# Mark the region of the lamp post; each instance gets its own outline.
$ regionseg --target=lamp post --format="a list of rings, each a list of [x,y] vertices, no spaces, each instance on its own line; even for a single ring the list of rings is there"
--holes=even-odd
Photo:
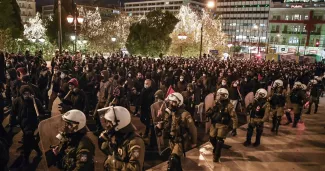
[[[58,38],[59,52],[61,55],[62,51],[62,28],[61,13],[61,0],[58,0],[58,18],[59,20],[58,25],[59,29],[58,34]]]
[[[68,23],[72,24],[73,22],[74,26],[74,37],[75,35],[74,44],[74,50],[76,53],[77,49],[77,24],[80,23],[78,24],[83,24],[84,18],[81,16],[77,15],[77,7],[75,10],[74,16],[70,15],[67,16],[67,19]]]
[[[201,31],[200,44],[200,57],[199,55],[200,59],[202,57],[202,53],[203,39],[203,19],[202,21]],[[215,2],[213,1],[209,1],[207,4],[207,8],[210,9],[211,9],[215,7]]]
[[[114,37],[112,37],[111,40],[113,43],[113,50],[115,53],[115,43],[117,39]]]
[[[30,39],[31,42],[36,43],[36,50],[38,48],[37,43],[38,42],[40,42],[42,50],[43,52],[43,44],[45,41],[45,39],[41,37],[42,38],[38,38],[38,39],[33,37],[33,38]]]
[[[256,37],[256,33],[259,28],[256,24],[253,26],[254,33],[254,37]],[[258,48],[257,53],[259,53],[259,49],[260,37],[258,33],[257,37],[258,35],[258,46],[257,44]]]
[[[179,33],[178,38],[181,42],[182,41],[187,39],[187,37],[184,33],[184,35],[180,34]],[[180,58],[182,55],[182,45],[181,43],[180,50]]]
[[[281,34],[277,34],[278,40],[277,42],[279,46]],[[278,46],[279,47],[275,49],[277,49],[280,47]]]

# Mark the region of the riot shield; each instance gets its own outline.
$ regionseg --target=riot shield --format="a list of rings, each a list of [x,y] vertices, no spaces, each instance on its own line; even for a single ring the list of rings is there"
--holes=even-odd
[[[166,102],[157,102],[151,105],[151,113],[152,123],[154,127],[155,136],[157,141],[157,145],[159,154],[162,156],[170,155],[168,154],[170,150],[167,149],[171,149],[169,147],[169,139],[163,135],[163,130],[157,129],[156,126],[161,122],[163,122],[165,112],[164,114],[164,112],[166,108],[166,104],[163,104]],[[161,109],[161,113],[159,112]]]
[[[205,112],[209,109],[213,107],[214,103],[215,96],[214,98],[214,93],[212,93],[208,94],[205,98],[204,105],[206,106],[204,106],[205,108]],[[211,123],[210,121],[207,121],[205,125],[205,132],[208,133],[209,131],[209,130]]]
[[[58,115],[42,121],[40,122],[38,127],[40,139],[40,147],[45,157],[41,164],[42,164],[44,168],[48,168],[45,170],[53,171],[60,170],[54,166],[53,165],[54,161],[55,163],[54,157],[52,151],[52,147],[58,145],[60,140],[55,137],[59,134],[59,130],[64,126],[64,122],[61,115]],[[104,161],[106,160],[107,156],[102,152],[98,146],[98,139],[92,132],[88,132],[86,136],[88,136],[91,140],[95,146],[95,154],[94,158],[95,168],[97,170],[103,170]]]

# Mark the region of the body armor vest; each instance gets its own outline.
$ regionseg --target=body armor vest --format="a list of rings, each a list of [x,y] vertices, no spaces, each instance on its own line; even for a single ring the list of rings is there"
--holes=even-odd
[[[250,117],[253,118],[263,118],[265,113],[265,109],[264,107],[266,106],[264,106],[266,102],[266,100],[260,100],[258,101],[254,101],[254,103],[252,105],[250,112]]]

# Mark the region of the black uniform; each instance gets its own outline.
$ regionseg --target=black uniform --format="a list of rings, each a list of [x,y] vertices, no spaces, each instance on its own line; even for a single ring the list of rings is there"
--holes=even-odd
[[[253,135],[254,129],[255,127],[256,129],[256,140],[254,144],[254,146],[256,146],[260,145],[260,141],[263,131],[264,126],[264,122],[266,121],[269,116],[270,109],[270,105],[268,101],[267,103],[267,99],[263,98],[263,99],[255,100],[252,104],[248,106],[248,114],[250,117],[247,132],[246,142],[244,144],[245,146],[249,146],[251,143],[251,139]]]

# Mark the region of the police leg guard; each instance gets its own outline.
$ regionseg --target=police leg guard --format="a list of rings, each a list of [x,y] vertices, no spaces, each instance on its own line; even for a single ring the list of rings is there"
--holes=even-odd
[[[312,105],[314,103],[311,101],[309,101],[309,106],[307,112],[304,114],[310,114]]]
[[[181,161],[180,157],[173,153],[174,154],[171,154],[170,158],[169,158],[167,171],[182,171]]]
[[[286,116],[288,121],[287,122],[285,125],[290,125],[288,124],[292,123],[292,118],[290,114],[291,113],[286,111],[285,114]]]
[[[211,137],[210,135],[210,139],[209,137],[210,141],[211,145],[212,143],[213,149],[213,155],[215,153],[216,145],[217,145],[217,141],[216,137]]]
[[[221,151],[222,147],[224,143],[224,142],[223,138],[218,138],[217,141],[216,148],[215,152],[213,156],[213,162],[219,162],[220,164]]]
[[[254,144],[252,145],[255,147],[259,146],[260,144],[261,137],[263,132],[263,124],[261,124],[257,126],[256,129],[256,140]]]
[[[279,128],[279,127],[281,123],[282,116],[277,116],[276,119],[276,127],[275,130],[277,136]]]
[[[253,133],[253,129],[254,129],[252,125],[250,124],[248,124],[247,135],[245,143],[244,141],[244,146],[248,146],[251,145],[251,140]]]
[[[299,113],[295,113],[294,115],[294,119],[293,126],[291,127],[296,128],[297,126],[298,121],[299,123],[300,118],[300,114]]]

